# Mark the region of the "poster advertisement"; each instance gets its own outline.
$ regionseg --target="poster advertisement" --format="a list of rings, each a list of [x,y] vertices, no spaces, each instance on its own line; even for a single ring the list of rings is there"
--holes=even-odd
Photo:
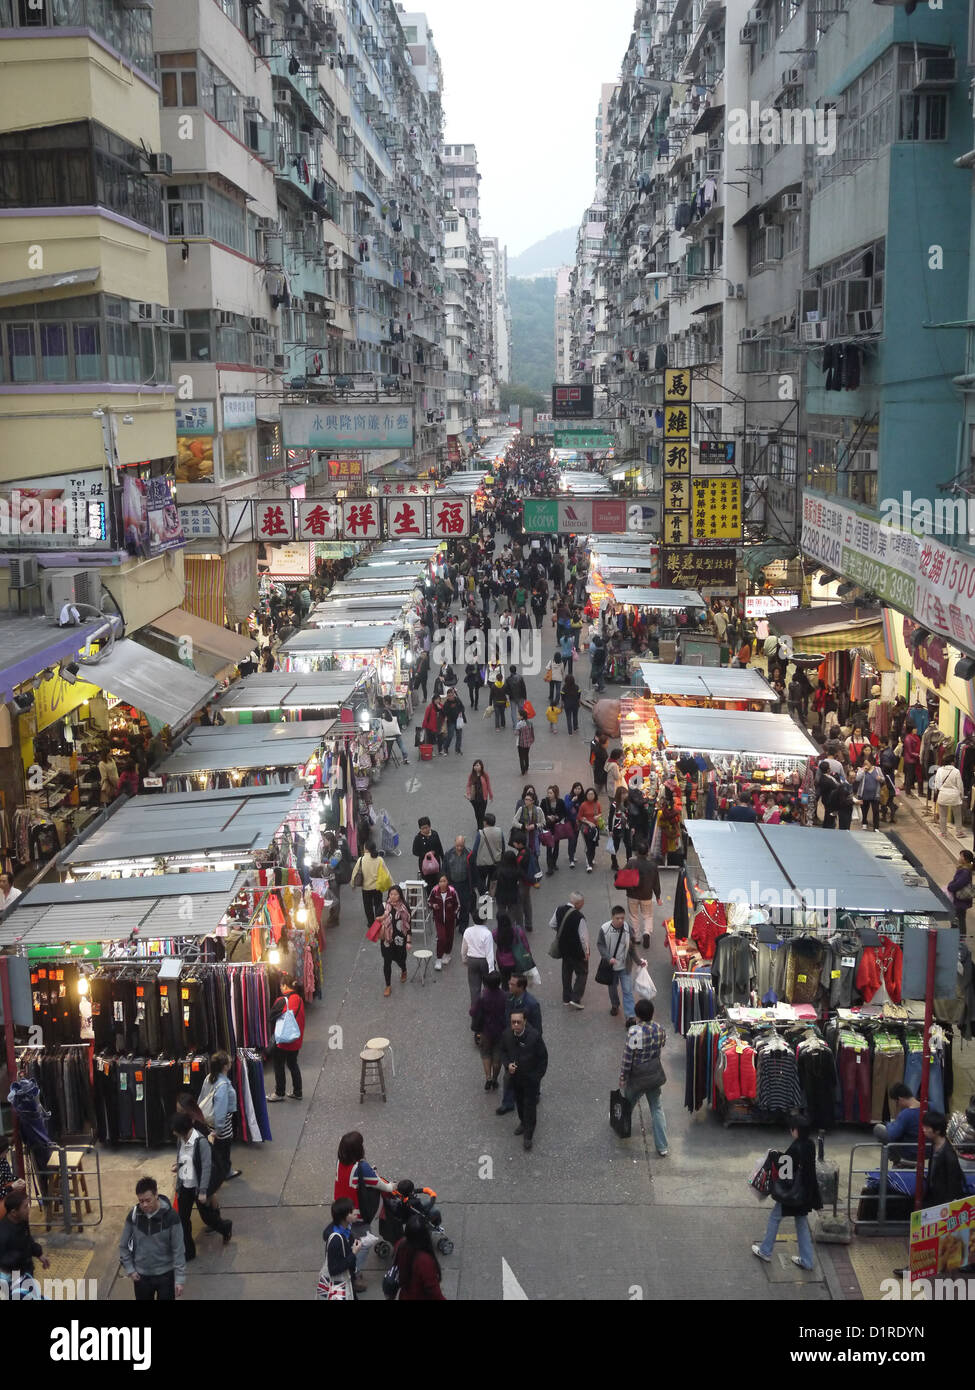
[[[126,472],[122,478],[122,495],[124,538],[124,546],[130,554],[150,558],[186,544],[180,512],[173,498],[171,481],[167,478],[155,478],[144,481],[134,473]]]
[[[975,1214],[975,1197],[966,1197],[944,1205],[913,1212],[911,1216],[910,1243],[910,1272],[912,1280],[942,1276],[950,1276],[971,1265],[973,1255],[971,1237],[973,1218]]]

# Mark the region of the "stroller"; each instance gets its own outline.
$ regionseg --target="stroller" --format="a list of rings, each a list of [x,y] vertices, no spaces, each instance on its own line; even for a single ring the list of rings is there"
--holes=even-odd
[[[447,1257],[454,1251],[454,1244],[445,1234],[440,1210],[436,1205],[437,1194],[431,1189],[417,1189],[411,1180],[401,1180],[397,1185],[395,1193],[383,1195],[383,1210],[378,1223],[380,1239],[375,1248],[376,1255],[381,1259],[388,1259],[396,1243],[404,1236],[406,1222],[411,1215],[418,1215],[428,1224],[439,1253]]]

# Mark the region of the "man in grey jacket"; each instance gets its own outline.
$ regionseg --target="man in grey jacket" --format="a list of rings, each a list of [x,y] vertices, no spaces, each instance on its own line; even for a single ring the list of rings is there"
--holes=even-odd
[[[136,1301],[172,1301],[182,1295],[185,1284],[185,1259],[183,1235],[179,1216],[167,1199],[159,1196],[156,1180],[144,1176],[136,1183],[136,1204],[127,1216],[119,1245],[119,1255],[124,1274],[133,1280]]]
[[[453,848],[447,851],[444,857],[443,871],[460,898],[460,908],[458,913],[457,926],[459,932],[465,930],[470,921],[473,891],[471,857],[463,835],[457,835]]]
[[[479,830],[474,843],[473,856],[478,875],[478,887],[481,892],[486,891],[491,880],[494,876],[506,847],[504,834],[496,825],[496,819],[492,812],[485,812],[483,829]]]

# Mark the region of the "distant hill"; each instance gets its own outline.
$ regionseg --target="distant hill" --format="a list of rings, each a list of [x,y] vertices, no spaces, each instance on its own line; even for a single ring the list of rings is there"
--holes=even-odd
[[[554,277],[559,267],[573,264],[575,259],[577,228],[570,227],[554,233],[533,245],[516,257],[509,257],[508,266],[509,277],[528,279],[539,277]]]
[[[540,392],[549,400],[555,369],[555,343],[554,320],[556,282],[554,278],[513,278],[509,276],[509,299],[512,327],[512,380]]]

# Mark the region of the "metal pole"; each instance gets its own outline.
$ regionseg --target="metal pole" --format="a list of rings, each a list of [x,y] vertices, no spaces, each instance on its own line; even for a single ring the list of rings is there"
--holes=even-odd
[[[4,1023],[4,1048],[9,1079],[11,1086],[17,1078],[17,1066],[15,1046],[13,1009],[9,973],[9,960],[5,957],[0,955],[0,996],[2,1000]],[[13,1138],[19,1177],[26,1178],[26,1172],[19,1123],[16,1110],[11,1108]]]
[[[921,1086],[919,1098],[922,1119],[927,1107],[930,1071],[930,1033],[933,1017],[937,943],[935,929],[927,928],[928,944]],[[923,1203],[925,1144],[923,1126],[919,1125],[915,1183],[914,1210],[921,1210]]]

